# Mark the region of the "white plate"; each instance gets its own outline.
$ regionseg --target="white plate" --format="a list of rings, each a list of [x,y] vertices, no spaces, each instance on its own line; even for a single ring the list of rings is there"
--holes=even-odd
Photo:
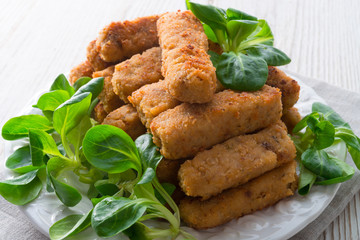
[[[273,206],[238,219],[221,226],[207,230],[199,231],[186,227],[182,227],[199,239],[220,239],[233,240],[241,239],[245,240],[262,239],[286,239],[294,235],[317,217],[324,210],[334,197],[339,187],[339,184],[327,186],[314,186],[310,194],[304,197],[297,194],[294,196],[283,200]],[[25,206],[19,207],[25,214],[37,227],[42,233],[48,236],[48,230],[51,225],[60,219],[70,214],[79,213],[85,214],[92,206],[91,201],[84,195],[82,201],[74,207],[70,208],[64,206],[53,193],[47,193],[44,189],[38,198]],[[300,79],[294,77],[301,86],[300,98],[296,106],[303,117],[310,112],[312,103],[317,102],[325,103],[323,99],[318,96],[313,89],[304,84]],[[5,147],[5,156],[6,158],[17,148],[24,143],[20,141],[6,142]],[[81,237],[77,235],[76,239],[101,239],[88,229]],[[35,97],[27,110],[26,108],[22,114],[37,113],[29,107],[37,100]],[[12,176],[12,171],[4,169],[8,176]]]

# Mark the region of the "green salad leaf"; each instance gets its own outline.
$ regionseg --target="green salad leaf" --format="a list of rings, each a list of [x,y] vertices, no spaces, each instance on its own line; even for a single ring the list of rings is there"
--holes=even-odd
[[[8,201],[13,204],[18,205],[24,205],[30,202],[36,198],[39,194],[42,188],[42,184],[40,180],[37,176],[38,170],[32,171],[19,176],[12,179],[6,180],[0,182],[0,194]]]
[[[359,158],[360,144],[359,139],[352,130],[349,124],[344,121],[335,111],[328,106],[317,102],[312,105],[312,112],[306,116],[294,127],[293,132],[295,134],[292,138],[297,149],[298,160],[300,167],[299,193],[303,195],[307,194],[313,185],[328,185],[343,182],[348,180],[355,174],[355,169],[345,162],[346,158],[346,150],[349,152],[358,169],[360,168],[359,163]]]
[[[45,168],[45,165],[37,166],[33,166],[32,163],[32,159],[29,145],[28,145],[21,147],[14,151],[14,153],[7,158],[6,163],[6,167],[9,169],[13,170],[14,172],[22,174],[42,168]],[[48,157],[44,157],[43,161],[45,162],[47,158]]]
[[[110,125],[99,125],[90,129],[85,136],[83,143],[83,147],[84,153],[88,161],[95,167],[109,173],[120,173],[132,168],[136,170],[142,170],[141,169],[138,153],[135,145],[131,138],[122,130]]]
[[[254,91],[258,90],[265,84],[268,74],[268,66],[278,66],[290,63],[290,58],[283,52],[273,46],[274,38],[268,23],[264,20],[260,19],[238,10],[231,8],[226,10],[209,5],[203,5],[186,0],[187,7],[203,24],[205,33],[210,40],[220,45],[223,51],[222,56],[214,57],[217,53],[209,53],[215,67],[218,80],[226,87],[234,90],[247,91]]]
[[[72,87],[71,86],[68,81],[64,74],[61,74],[56,78],[51,86],[50,91],[59,90],[64,90],[68,92],[71,97],[75,92],[74,88]]]
[[[217,75],[221,75],[223,77],[221,82],[223,86],[236,90],[250,91],[254,91],[262,87],[265,83],[267,79],[268,71],[267,64],[263,59],[246,55],[241,53],[237,54],[233,52],[226,53],[225,51],[219,58],[217,65]]]
[[[70,215],[58,221],[50,227],[49,232],[50,238],[53,240],[61,240],[66,238],[77,234],[83,231],[88,228],[91,224],[91,220],[92,210],[90,210],[87,214],[83,215],[78,214]]]
[[[145,199],[130,199],[122,197],[117,198],[115,197],[108,197],[103,200],[97,204],[94,208],[91,220],[91,223],[98,236],[104,237],[108,237],[113,236],[123,231],[128,228],[140,219],[145,212],[147,208],[156,203]]]
[[[75,82],[73,86],[75,91],[76,91],[81,87],[89,82],[92,78],[88,77],[82,77],[80,78]]]
[[[33,129],[42,130],[48,132],[52,131],[53,129],[52,124],[46,117],[39,115],[25,115],[23,116],[15,117],[11,119],[5,123],[2,129],[2,137],[6,140],[15,140],[23,138],[28,136],[28,133],[29,129]]]

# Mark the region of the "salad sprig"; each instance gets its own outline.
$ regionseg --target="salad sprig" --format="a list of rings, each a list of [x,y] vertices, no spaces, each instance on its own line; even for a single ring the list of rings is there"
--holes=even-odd
[[[78,234],[91,226],[99,237],[108,237],[120,234],[125,234],[131,239],[149,239],[170,237],[174,238],[180,234],[192,240],[191,235],[180,229],[180,216],[179,209],[170,196],[175,188],[172,184],[160,184],[156,176],[156,168],[162,157],[157,148],[153,143],[151,134],[144,134],[134,141],[121,129],[108,125],[100,125],[91,118],[91,112],[98,101],[97,97],[102,90],[104,82],[104,78],[80,78],[72,87],[68,82],[65,76],[61,74],[56,78],[49,91],[41,95],[34,107],[42,111],[42,115],[38,114],[26,115],[13,118],[6,122],[2,130],[2,137],[7,140],[13,140],[24,139],[27,144],[15,150],[7,160],[5,165],[15,173],[16,177],[0,182],[0,194],[11,203],[18,205],[25,205],[38,197],[41,191],[55,192],[58,198],[65,206],[72,207],[77,205],[85,194],[93,202],[93,208],[83,215],[77,214],[68,216],[58,221],[50,228],[49,232],[51,239],[64,239]],[[168,222],[167,227],[161,228],[146,226],[148,219],[163,219]],[[78,187],[80,182],[86,185],[87,191]]]
[[[303,195],[307,194],[314,184],[321,185],[328,185],[343,182],[348,180],[355,174],[355,169],[345,162],[348,151],[357,168],[360,169],[360,139],[354,133],[349,124],[344,121],[333,109],[328,106],[318,102],[313,104],[311,113],[306,116],[297,124],[293,130],[294,135],[292,138],[297,150],[297,156],[300,167],[299,187],[298,192]]]
[[[234,90],[249,91],[254,91],[259,89],[265,84],[268,74],[268,66],[278,66],[290,63],[290,58],[284,53],[273,46],[274,42],[274,37],[268,24],[265,20],[257,18],[241,11],[231,8],[226,10],[210,5],[203,5],[186,0],[186,6],[203,24],[204,30],[208,38],[212,41],[219,44],[224,52],[220,55],[211,51],[208,52],[215,67],[218,80],[226,87]]]

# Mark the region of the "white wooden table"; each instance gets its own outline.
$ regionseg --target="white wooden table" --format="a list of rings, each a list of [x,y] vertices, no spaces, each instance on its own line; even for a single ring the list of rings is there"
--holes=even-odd
[[[85,50],[88,43],[96,37],[101,28],[111,22],[168,11],[173,11],[186,8],[183,0],[155,0],[151,1],[129,0],[108,0],[104,1],[74,0],[55,1],[45,0],[0,0],[0,103],[0,127],[4,124],[7,119],[14,116],[25,106],[35,93],[49,88],[52,81],[60,73],[67,73],[71,68],[85,59]],[[197,2],[214,4],[224,8],[233,7],[268,20],[275,36],[275,45],[291,56],[292,62],[285,68],[303,75],[319,79],[340,87],[360,93],[360,69],[358,65],[360,61],[360,0],[317,0],[260,0],[256,1],[248,0],[201,0]],[[344,211],[326,230],[319,239],[360,239],[360,194],[357,194]],[[0,154],[4,145],[0,144]]]

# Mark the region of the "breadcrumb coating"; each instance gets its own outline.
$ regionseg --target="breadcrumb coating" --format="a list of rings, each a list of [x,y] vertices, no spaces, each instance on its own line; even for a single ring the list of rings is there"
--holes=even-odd
[[[243,135],[232,138],[223,143],[214,146],[210,149],[197,154],[194,159],[186,161],[180,168],[179,173],[180,186],[181,186],[186,195],[195,197],[198,196],[205,200],[220,193],[224,190],[230,188],[243,184],[254,178],[259,176],[287,162],[295,159],[296,155],[296,150],[294,145],[287,133],[286,126],[279,119],[279,121],[262,130],[255,134]]]
[[[292,161],[280,167],[266,173],[258,177],[243,185],[227,190],[216,196],[204,201],[198,198],[187,197],[181,200],[179,208],[181,218],[187,225],[196,229],[203,229],[215,227],[223,224],[247,214],[249,214],[275,204],[283,198],[293,195],[297,187],[296,161]]]
[[[170,94],[179,101],[191,103],[205,103],[211,101],[216,90],[217,84],[215,69],[211,62],[210,57],[207,53],[208,47],[208,41],[203,29],[201,22],[189,11],[165,13],[159,19],[157,24],[159,40],[162,51],[162,63],[163,61],[162,72],[164,77]]]
[[[104,28],[100,33],[96,43],[97,49],[102,59],[107,62],[118,62],[131,57],[148,49],[159,45],[158,40],[156,26],[156,22],[160,16],[154,15],[155,16],[140,17],[130,21],[117,22],[113,22]]]
[[[256,131],[266,127],[280,119],[282,114],[281,94],[279,90],[265,85],[261,90],[253,92],[235,92],[231,90],[226,90],[215,95],[212,101],[206,104],[193,104],[183,103],[174,108],[163,112],[153,119],[150,126],[154,142],[161,150],[162,155],[168,159],[177,159],[193,157],[199,152],[209,148],[216,144],[220,143],[235,136]]]
[[[141,135],[147,132],[145,128],[142,124],[136,112],[136,109],[134,108],[129,104],[121,107],[115,110],[108,114],[102,123],[103,124],[112,125],[119,128],[123,130],[134,140]]]
[[[119,96],[121,100],[127,103],[129,102],[128,97],[135,91],[144,85],[153,83],[158,81],[163,78],[161,74],[161,50],[158,46],[145,51],[141,54],[137,54],[133,56],[129,59],[115,66],[115,71],[112,80],[113,88],[115,93]]]
[[[70,71],[69,78],[69,82],[73,85],[79,78],[84,77],[92,77],[93,70],[89,62],[87,61],[85,61],[76,66]]]
[[[94,78],[100,77],[104,77],[104,84],[102,92],[99,94],[98,98],[99,98],[103,105],[104,110],[108,113],[112,112],[113,110],[117,109],[124,104],[120,99],[114,92],[111,80],[114,72],[114,66],[111,66],[101,71],[94,72],[92,76]]]

